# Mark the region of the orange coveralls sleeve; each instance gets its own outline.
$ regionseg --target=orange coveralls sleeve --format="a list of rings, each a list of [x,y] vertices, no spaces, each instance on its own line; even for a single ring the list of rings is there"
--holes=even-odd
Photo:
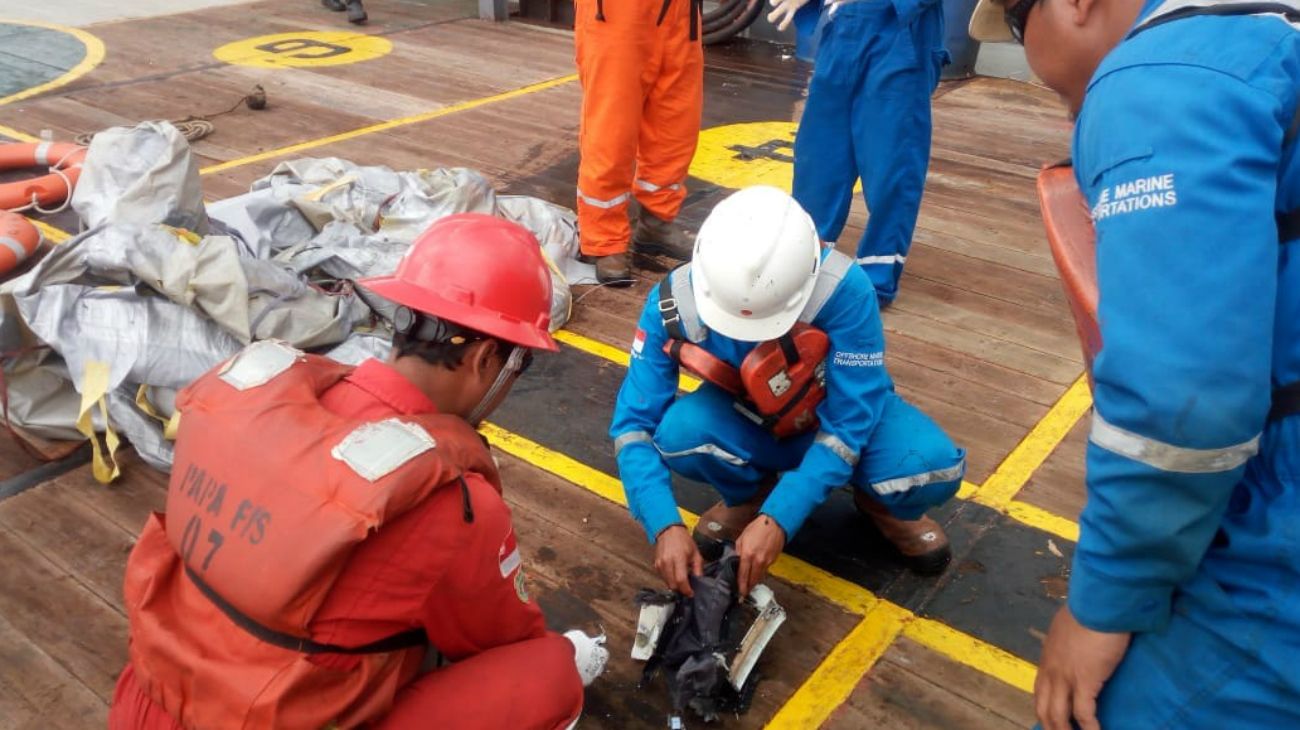
[[[582,253],[599,257],[627,251],[631,236],[627,206],[632,195],[651,213],[662,220],[675,220],[686,194],[686,179],[697,144],[703,102],[703,59],[699,5],[693,0],[575,0],[576,59],[583,91],[577,205]]]
[[[491,485],[472,472],[465,477],[473,521],[465,526],[465,539],[442,579],[431,587],[425,603],[423,625],[431,643],[448,659],[455,661],[495,647],[546,635],[544,618],[538,605],[528,597],[520,555],[509,509]]]
[[[474,516],[459,558],[429,594],[423,623],[432,643],[453,663],[416,680],[398,694],[392,710],[380,726],[384,730],[413,730],[435,726],[441,728],[566,728],[580,715],[584,690],[576,670],[573,645],[564,637],[547,631],[540,608],[527,595],[520,555],[508,508],[488,482],[472,474],[465,476]]]

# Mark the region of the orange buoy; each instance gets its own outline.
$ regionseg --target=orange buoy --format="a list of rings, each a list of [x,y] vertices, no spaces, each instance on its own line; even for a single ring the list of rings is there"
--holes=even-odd
[[[6,275],[34,253],[41,241],[40,233],[34,225],[21,215],[0,210],[0,276]]]
[[[38,143],[19,143],[0,145],[0,171],[8,171],[30,168],[46,168],[50,173],[36,178],[0,184],[0,210],[20,210],[48,208],[61,204],[69,198],[81,172],[81,165],[86,155],[86,148],[74,144],[42,142]]]
[[[1072,167],[1067,164],[1043,168],[1038,177],[1038,191],[1041,209],[1051,250],[1059,271],[1076,326],[1087,368],[1090,375],[1094,358],[1101,350],[1102,342],[1098,321],[1099,294],[1097,281],[1095,229],[1087,203],[1077,184]]]

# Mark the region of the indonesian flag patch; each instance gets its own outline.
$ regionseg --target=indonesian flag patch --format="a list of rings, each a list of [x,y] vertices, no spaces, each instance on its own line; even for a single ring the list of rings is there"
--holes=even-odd
[[[635,357],[640,357],[644,348],[646,336],[644,330],[638,327],[635,333],[632,343],[632,355]]]

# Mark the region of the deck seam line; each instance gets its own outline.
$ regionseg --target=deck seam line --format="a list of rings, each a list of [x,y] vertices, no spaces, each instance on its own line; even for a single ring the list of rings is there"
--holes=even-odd
[[[200,175],[209,175],[258,162],[285,156],[328,145],[433,120],[450,115],[513,99],[568,84],[579,79],[576,73],[548,79],[489,96],[458,102],[418,114],[369,125],[345,132],[285,146],[205,167],[200,170]]]

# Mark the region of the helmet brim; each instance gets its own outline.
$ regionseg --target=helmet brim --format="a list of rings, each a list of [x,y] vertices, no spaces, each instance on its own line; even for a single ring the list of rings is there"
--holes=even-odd
[[[472,306],[443,297],[425,288],[412,285],[393,276],[358,279],[357,284],[382,297],[420,312],[434,316],[520,346],[553,352],[559,352],[559,346],[548,331],[531,323],[508,319],[497,314],[480,310]]]
[[[1014,38],[1005,18],[1005,0],[979,0],[968,24],[968,34],[974,40],[987,43],[1014,43]]]
[[[798,320],[802,307],[781,312],[775,315],[759,318],[737,316],[721,308],[710,299],[696,293],[695,299],[700,319],[710,329],[726,337],[743,342],[762,342],[777,339],[790,331]]]

